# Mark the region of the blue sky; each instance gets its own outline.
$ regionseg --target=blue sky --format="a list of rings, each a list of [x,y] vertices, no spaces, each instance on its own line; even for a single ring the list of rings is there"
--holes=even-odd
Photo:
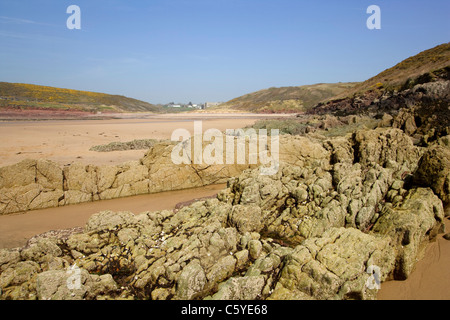
[[[0,0],[0,81],[28,83],[124,95],[153,103],[182,102],[226,101],[241,95],[269,87],[293,86],[325,82],[363,81],[419,52],[450,40],[450,0],[415,1],[387,0],[306,1],[300,0],[151,0],[147,1],[101,0]],[[81,30],[70,30],[66,27],[67,7],[74,4],[81,8]],[[381,8],[381,30],[370,30],[366,27],[367,7],[374,4]]]

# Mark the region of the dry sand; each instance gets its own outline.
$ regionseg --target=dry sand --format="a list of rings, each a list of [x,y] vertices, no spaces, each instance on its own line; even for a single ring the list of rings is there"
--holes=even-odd
[[[52,160],[62,165],[70,164],[76,161],[81,163],[97,165],[108,164],[118,164],[132,160],[137,160],[144,156],[146,150],[116,151],[109,153],[89,151],[92,146],[107,144],[111,142],[125,142],[137,139],[171,139],[172,132],[179,128],[184,128],[193,133],[194,120],[203,120],[203,130],[214,128],[221,130],[242,128],[253,123],[258,119],[270,117],[266,115],[242,114],[237,115],[215,114],[184,114],[161,115],[141,114],[138,120],[136,114],[121,114],[122,119],[106,120],[61,120],[39,121],[18,121],[0,122],[0,167],[17,163],[27,158]]]
[[[92,214],[105,210],[120,211],[129,211],[136,214],[147,211],[169,210],[174,209],[176,204],[198,198],[210,196],[225,188],[226,184],[220,184],[190,189],[135,196],[124,198],[92,202],[47,209],[35,210],[23,213],[0,216],[0,248],[11,248],[24,246],[28,240],[35,235],[54,230],[65,229],[84,226]]]

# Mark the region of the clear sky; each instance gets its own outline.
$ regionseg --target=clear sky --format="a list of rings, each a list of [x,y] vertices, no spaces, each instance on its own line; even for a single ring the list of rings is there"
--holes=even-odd
[[[363,81],[407,58],[429,48],[450,41],[450,0],[419,1],[415,0],[349,0],[337,1],[270,0],[150,0],[146,1],[102,0],[0,0],[0,81],[28,83],[124,95],[153,103],[182,102],[226,101],[241,95],[269,87],[294,86],[324,82]],[[368,5],[377,4],[381,10],[381,30],[369,30],[366,26]],[[68,5],[77,4],[81,10],[81,30],[69,30],[66,25]]]

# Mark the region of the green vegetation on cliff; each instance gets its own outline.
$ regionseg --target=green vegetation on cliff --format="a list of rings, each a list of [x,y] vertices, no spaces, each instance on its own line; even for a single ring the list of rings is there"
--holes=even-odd
[[[75,90],[28,84],[0,82],[0,107],[19,108],[30,108],[47,109],[70,110],[95,111],[130,112],[160,112],[161,108],[146,102],[119,95],[113,95],[102,93]]]

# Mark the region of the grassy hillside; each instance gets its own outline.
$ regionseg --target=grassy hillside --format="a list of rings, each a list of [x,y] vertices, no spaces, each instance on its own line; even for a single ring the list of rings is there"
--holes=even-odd
[[[273,113],[288,112],[300,112],[305,111],[322,101],[335,96],[355,86],[357,83],[347,83],[325,84],[320,84],[292,87],[271,88],[244,95],[229,101],[216,108],[222,108],[253,112]]]
[[[66,110],[101,111],[128,112],[144,111],[151,112],[160,112],[161,108],[146,102],[118,95],[112,95],[101,93],[51,87],[27,84],[0,82],[0,107],[53,109]]]
[[[388,69],[365,81],[360,83],[346,92],[342,93],[340,97],[347,97],[362,94],[370,90],[377,89],[382,89],[391,91],[396,90],[406,89],[411,87],[419,81],[426,82],[432,81],[434,77],[439,76],[439,73],[446,67],[450,66],[450,43],[445,43],[417,54],[402,61],[393,67]]]

